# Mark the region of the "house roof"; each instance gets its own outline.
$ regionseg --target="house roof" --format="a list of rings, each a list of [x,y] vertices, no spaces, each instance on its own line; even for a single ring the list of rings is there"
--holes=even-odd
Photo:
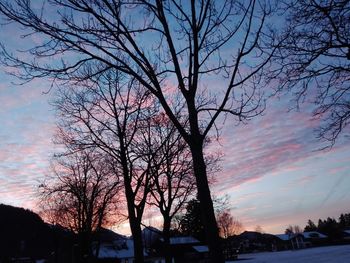
[[[262,234],[258,232],[252,231],[245,231],[238,236],[243,237],[249,239],[255,239],[260,236],[262,236]]]
[[[116,249],[115,248],[112,244],[101,244],[99,251],[98,258],[117,258],[118,254]]]
[[[98,234],[98,240],[101,242],[112,242],[118,240],[126,240],[127,238],[128,237],[119,234],[111,230],[103,228],[101,228],[97,234]]]
[[[323,234],[316,231],[307,231],[309,232],[305,232],[301,233],[304,237],[305,238],[327,238],[327,236]]]
[[[309,232],[304,232],[297,234],[281,234],[275,235],[275,236],[284,241],[287,241],[293,238],[298,235],[302,235],[303,237],[307,239],[318,238],[327,238],[327,236],[323,234],[316,231],[307,231]]]
[[[202,246],[193,246],[193,247],[196,251],[201,253],[208,252],[209,252],[209,250],[208,246],[200,245]]]
[[[123,259],[134,258],[134,244],[132,239],[127,239],[125,248],[118,248],[112,244],[101,244],[99,252],[98,258],[114,258]],[[147,254],[144,250],[144,255],[147,256]]]
[[[153,227],[145,227],[142,231],[142,237],[145,247],[147,247],[151,246],[162,236],[162,232],[160,230]]]
[[[284,241],[286,241],[290,240],[290,235],[286,234],[277,234],[279,235],[275,235],[275,236]]]
[[[171,237],[170,240],[170,244],[174,245],[177,244],[188,244],[199,243],[199,241],[193,237],[191,236],[184,236],[182,237]]]
[[[162,234],[162,231],[154,227],[150,226],[147,226],[143,228],[142,233],[145,233],[150,232],[155,233]]]

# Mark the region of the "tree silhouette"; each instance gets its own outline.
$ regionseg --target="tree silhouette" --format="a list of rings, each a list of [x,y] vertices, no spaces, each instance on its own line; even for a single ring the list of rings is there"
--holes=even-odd
[[[102,226],[118,222],[118,194],[121,189],[119,181],[113,177],[113,170],[110,165],[110,161],[105,155],[92,151],[86,150],[67,154],[63,156],[55,158],[53,168],[53,174],[42,183],[39,188],[41,201],[42,213],[45,219],[51,223],[60,225],[70,229],[78,234],[79,248],[79,262],[88,262],[93,256],[97,256],[98,252],[98,247],[93,255],[92,248],[92,236],[94,232],[99,230]]]
[[[350,228],[350,213],[345,213],[347,214],[341,214],[339,218],[339,223],[340,227],[344,229],[349,228]]]
[[[229,210],[224,210],[224,211],[218,214],[217,217],[218,224],[220,231],[220,235],[224,238],[228,238],[228,237],[233,235],[237,235],[241,233],[243,229],[243,226],[241,222],[234,218],[231,214]]]
[[[24,71],[19,73],[24,80],[40,77],[49,77],[56,81],[62,80],[75,82],[86,80],[112,68],[119,70],[131,76],[156,97],[166,113],[190,148],[203,221],[212,262],[225,262],[221,250],[213,205],[208,184],[208,178],[203,149],[207,137],[219,124],[225,115],[231,115],[238,121],[245,121],[261,113],[265,106],[262,89],[267,84],[264,80],[266,70],[276,48],[268,49],[275,40],[267,21],[273,9],[268,1],[259,0],[241,1],[215,1],[209,0],[184,2],[170,0],[138,1],[92,1],[54,0],[43,6],[43,10],[34,9],[27,0],[0,2],[0,11],[8,21],[19,23],[32,33],[47,37],[43,44],[32,47],[29,51],[34,59],[27,61],[3,49],[3,62],[9,66],[14,66]],[[62,58],[61,63],[50,61],[47,57],[56,56]],[[100,62],[99,66],[91,70],[86,67],[96,62]],[[48,11],[63,9],[52,17]],[[183,107],[180,120],[178,118],[178,106]],[[189,120],[185,124],[182,119]]]
[[[317,227],[313,221],[309,219],[307,224],[304,229],[304,231],[317,231]]]
[[[349,130],[350,108],[350,37],[349,33],[350,27],[350,1],[334,0],[291,0],[286,2],[284,7],[287,21],[282,34],[283,42],[279,47],[279,52],[275,52],[277,60],[280,65],[277,70],[281,85],[280,90],[288,89],[292,91],[298,104],[312,101],[316,105],[312,115],[317,119],[321,119],[321,123],[317,131],[319,139],[323,139],[329,142],[328,146],[333,146],[341,133],[348,134]]]
[[[191,196],[194,197],[196,190],[195,185],[190,151],[188,146],[169,119],[164,113],[160,113],[150,120],[152,137],[148,140],[149,146],[157,149],[157,153],[152,160],[152,166],[156,168],[152,172],[150,195],[148,203],[158,208],[163,218],[163,236],[165,245],[169,245],[170,241],[170,235],[171,223],[174,217],[184,206]],[[167,262],[171,262],[171,258],[166,258]]]
[[[104,72],[74,86],[61,86],[56,92],[56,99],[53,103],[60,118],[59,123],[59,137],[64,138],[65,145],[73,151],[84,149],[96,148],[108,156],[113,170],[110,180],[120,181],[123,188],[124,200],[126,204],[127,216],[133,238],[135,259],[141,263],[144,257],[143,250],[141,224],[143,215],[151,187],[153,173],[155,169],[154,160],[162,144],[152,144],[152,124],[149,120],[157,114],[157,107],[147,91],[134,80],[114,70]]]
[[[201,216],[201,210],[200,212],[201,207],[199,202],[197,199],[193,199],[188,202],[188,203],[186,207],[186,213],[182,216],[180,220],[179,227],[181,234],[185,235],[192,236],[201,241],[205,241],[205,235],[203,222]]]

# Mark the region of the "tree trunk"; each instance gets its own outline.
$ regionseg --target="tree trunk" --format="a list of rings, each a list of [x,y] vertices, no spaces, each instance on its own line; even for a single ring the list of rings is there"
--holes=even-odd
[[[95,254],[94,256],[97,261],[98,259],[101,246],[101,242],[99,238],[97,241],[96,247]]]
[[[135,263],[143,263],[144,261],[143,249],[142,234],[141,227],[140,223],[135,219],[137,218],[131,219],[129,215],[129,221],[132,234],[133,238],[134,248],[134,253]]]
[[[163,227],[163,234],[165,250],[164,249],[165,257],[165,261],[166,263],[170,263],[172,262],[172,258],[170,252],[170,231],[171,221],[170,217],[163,215],[164,220]]]
[[[218,231],[213,204],[208,183],[206,168],[203,152],[203,144],[199,143],[197,138],[192,137],[190,145],[193,161],[194,173],[196,180],[198,193],[198,197],[200,202],[201,216],[205,229],[206,239],[209,249],[210,258],[210,262],[214,263],[218,263],[225,262],[221,248],[221,243]]]
[[[79,233],[79,262],[82,263],[89,263],[91,258],[92,253],[91,252],[91,236],[89,232],[87,231],[81,231],[83,232]]]

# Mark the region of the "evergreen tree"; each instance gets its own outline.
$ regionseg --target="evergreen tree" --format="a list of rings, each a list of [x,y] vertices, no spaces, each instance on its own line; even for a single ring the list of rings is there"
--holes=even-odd
[[[320,232],[328,236],[329,240],[333,241],[340,238],[341,237],[341,233],[342,231],[339,225],[335,219],[333,218],[328,217],[327,219],[323,221],[320,218],[318,228],[319,232]],[[321,225],[320,223],[321,221]]]
[[[336,241],[341,239],[342,237],[342,232],[347,229],[350,229],[350,213],[343,214],[343,212],[339,217],[339,221],[333,218],[328,217],[326,220],[319,219],[318,222],[317,227],[316,225],[313,221],[309,219],[307,224],[304,229],[304,231],[317,231],[328,236],[329,241]]]
[[[308,220],[308,224],[305,226],[304,231],[317,231],[318,229],[314,222],[310,219]]]
[[[204,241],[205,237],[204,227],[201,218],[200,204],[198,200],[197,199],[193,199],[188,202],[186,209],[186,213],[181,217],[180,222],[180,231],[182,235],[192,236],[196,238],[201,241]]]
[[[346,229],[350,228],[350,213],[346,214],[341,214],[339,218],[339,225],[342,229]]]

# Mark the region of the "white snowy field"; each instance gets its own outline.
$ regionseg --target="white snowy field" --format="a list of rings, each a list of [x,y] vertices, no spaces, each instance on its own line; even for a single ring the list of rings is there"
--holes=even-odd
[[[268,252],[246,254],[242,254],[238,256],[238,259],[246,263],[345,263],[350,262],[350,245],[343,245],[339,246],[334,246],[311,248],[292,251]]]

